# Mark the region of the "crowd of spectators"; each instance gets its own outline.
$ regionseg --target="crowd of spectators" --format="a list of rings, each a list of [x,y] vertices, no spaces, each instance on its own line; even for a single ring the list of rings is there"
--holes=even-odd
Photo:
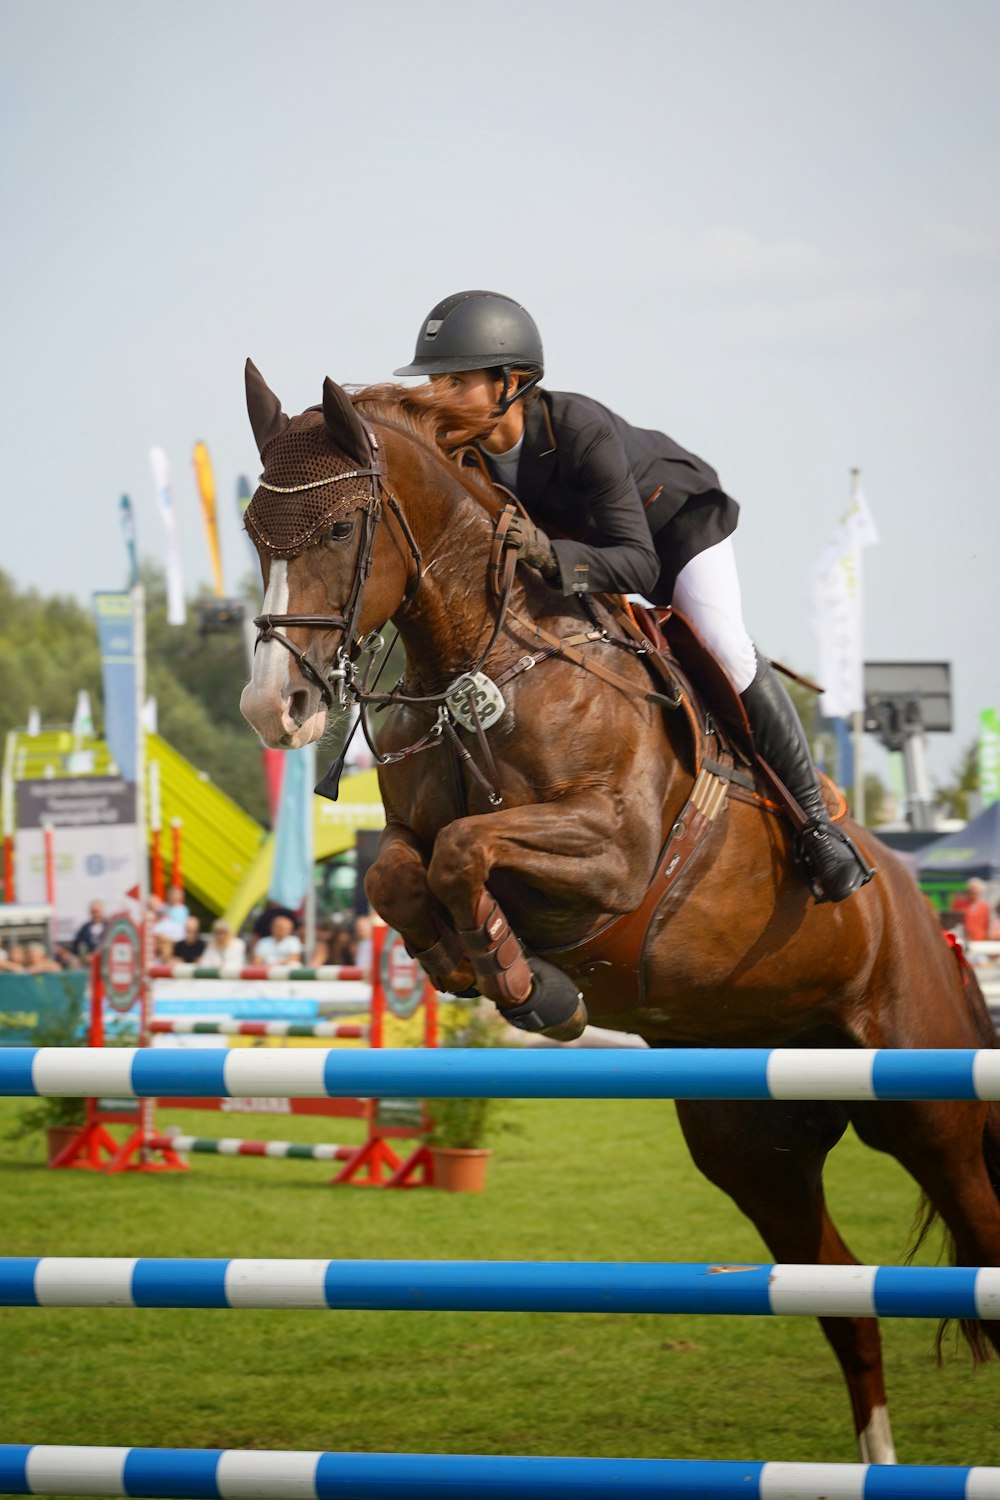
[[[236,934],[222,917],[203,930],[199,917],[191,912],[180,887],[170,887],[165,900],[151,895],[148,906],[153,962],[158,965],[193,964],[203,968],[239,968],[247,965],[344,966],[367,969],[371,962],[371,917],[348,914],[334,920],[319,921],[312,950],[307,953],[304,922],[297,913],[270,900],[242,934]],[[86,967],[101,941],[108,925],[104,904],[96,899],[89,904],[87,917],[69,942],[53,946],[51,956],[43,942],[10,940],[6,947],[0,940],[0,973],[51,973]]]
[[[369,915],[346,915],[318,922],[313,949],[307,953],[305,926],[299,913],[269,900],[241,936],[221,917],[203,931],[199,917],[190,911],[180,886],[171,886],[166,899],[150,896],[148,910],[151,925],[153,962],[158,965],[193,964],[203,968],[237,968],[249,965],[319,967],[333,965],[369,969],[372,955],[372,921]],[[53,945],[51,956],[43,942],[11,939],[6,946],[0,940],[0,973],[44,974],[85,967],[100,944],[108,924],[104,904],[96,899],[89,904],[87,917],[69,943]],[[967,942],[1000,941],[1000,897],[990,904],[985,882],[972,877],[942,916],[943,926]]]
[[[176,963],[195,964],[203,968],[257,966],[297,966],[318,967],[326,965],[356,966],[365,969],[371,964],[371,917],[347,915],[337,920],[323,920],[317,925],[313,949],[307,953],[305,925],[299,913],[270,900],[242,934],[235,934],[222,918],[212,923],[208,931],[203,931],[197,917],[191,914],[183,900],[183,892],[175,888],[168,892],[167,902],[152,901],[154,960],[158,965]]]

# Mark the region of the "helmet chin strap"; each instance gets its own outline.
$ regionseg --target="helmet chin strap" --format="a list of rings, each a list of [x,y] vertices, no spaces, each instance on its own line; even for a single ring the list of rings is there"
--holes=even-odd
[[[501,366],[503,377],[503,388],[495,410],[498,417],[502,417],[516,401],[523,398],[542,378],[542,371],[539,370],[518,386],[517,390],[511,395],[510,390],[510,382],[511,368],[507,366]]]

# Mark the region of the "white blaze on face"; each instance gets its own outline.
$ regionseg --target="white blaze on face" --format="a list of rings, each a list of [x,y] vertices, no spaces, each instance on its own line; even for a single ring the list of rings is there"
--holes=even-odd
[[[290,658],[286,648],[275,639],[259,641],[254,652],[251,686],[255,694],[272,695],[285,699],[288,692],[287,671]],[[262,614],[282,615],[288,612],[289,592],[287,572],[288,564],[286,560],[273,560],[270,566],[268,584],[262,607]]]

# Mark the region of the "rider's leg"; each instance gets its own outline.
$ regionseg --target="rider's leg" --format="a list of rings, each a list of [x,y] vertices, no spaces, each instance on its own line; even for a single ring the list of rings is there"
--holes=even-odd
[[[871,878],[871,872],[844,833],[829,822],[807,741],[790,697],[768,661],[757,655],[743,622],[740,588],[732,542],[728,538],[694,557],[678,574],[672,602],[692,624],[723,667],[742,699],[757,749],[789,789],[809,821],[800,838],[800,854],[810,876],[826,898],[836,902],[845,899]]]

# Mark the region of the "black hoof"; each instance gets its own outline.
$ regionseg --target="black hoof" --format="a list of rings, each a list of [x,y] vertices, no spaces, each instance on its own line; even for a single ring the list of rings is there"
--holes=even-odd
[[[519,1029],[537,1034],[542,1034],[559,1041],[570,1041],[579,1038],[589,1021],[583,998],[576,985],[565,973],[546,961],[528,956],[528,963],[534,977],[534,982],[528,999],[516,1008],[500,1007],[500,1013],[504,1020]]]

